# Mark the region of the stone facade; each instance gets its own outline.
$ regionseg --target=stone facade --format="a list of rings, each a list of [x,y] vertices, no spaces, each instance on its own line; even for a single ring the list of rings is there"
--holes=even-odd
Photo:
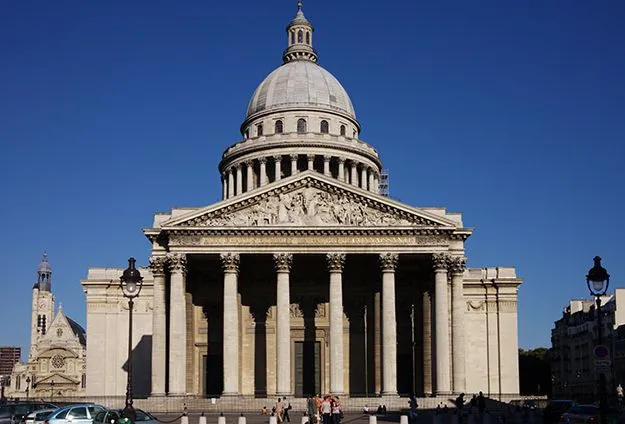
[[[51,269],[45,254],[38,270],[38,281],[33,287],[32,302],[31,343],[27,362],[15,364],[11,378],[11,385],[6,392],[7,397],[57,398],[61,397],[84,396],[86,386],[86,334],[82,327],[64,314],[61,306],[55,314],[55,301],[51,289]]]
[[[399,394],[440,395],[482,391],[504,397],[518,394],[517,290],[521,282],[513,268],[466,268],[465,241],[473,232],[463,225],[461,215],[438,208],[417,208],[380,195],[381,161],[375,148],[360,139],[360,127],[348,95],[335,78],[317,64],[317,53],[312,47],[312,29],[299,4],[297,14],[287,28],[288,45],[282,66],[267,77],[254,94],[241,129],[243,139],[226,148],[220,166],[223,200],[207,207],[176,209],[155,215],[152,226],[143,232],[152,244],[150,267],[142,269],[145,285],[136,303],[133,348],[152,371],[138,391],[154,397],[246,397],[250,399],[286,395],[297,398],[316,393],[396,398]],[[123,395],[126,378],[123,366],[127,317],[121,293],[111,282],[119,280],[121,269],[91,269],[82,283],[87,297],[88,361],[88,395]]]

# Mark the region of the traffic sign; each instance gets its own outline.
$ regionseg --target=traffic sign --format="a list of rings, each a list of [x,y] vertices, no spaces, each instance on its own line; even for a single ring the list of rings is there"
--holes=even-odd
[[[600,373],[610,373],[611,369],[611,360],[607,359],[608,360],[602,359],[599,359],[595,360],[595,372]]]
[[[594,348],[594,358],[598,360],[609,359],[610,355],[610,351],[608,347],[605,345],[596,345]]]

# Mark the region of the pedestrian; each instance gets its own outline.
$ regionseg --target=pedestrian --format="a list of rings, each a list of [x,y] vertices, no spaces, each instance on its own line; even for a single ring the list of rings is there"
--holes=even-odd
[[[282,400],[283,399],[279,398],[275,406],[275,412],[277,419],[278,424],[283,422],[283,418],[284,410]]]
[[[335,424],[339,424],[340,422],[341,409],[338,397],[332,400],[332,423]]]
[[[486,401],[484,396],[482,392],[480,391],[478,396],[477,399],[477,404],[480,415],[483,415],[485,411],[486,405]]]
[[[309,397],[308,396],[306,405],[307,409],[306,411],[309,418],[309,423],[312,424],[317,424],[316,421],[316,405],[314,397]]]
[[[464,398],[465,393],[461,393],[455,400],[455,405],[457,409],[457,413],[459,414],[461,413],[464,406],[465,401]]]
[[[332,420],[331,414],[332,412],[330,397],[329,395],[326,395],[323,400],[321,404],[321,411],[323,420],[323,424],[332,424],[331,420]]]
[[[286,422],[290,422],[289,411],[291,409],[291,405],[289,401],[288,401],[286,397],[284,397],[283,400],[283,420],[286,420]]]
[[[416,397],[412,395],[409,401],[410,413],[410,421],[414,423],[418,415],[417,412],[418,405]]]
[[[477,397],[474,393],[470,401],[469,413],[470,412],[471,412],[474,407],[477,407]]]

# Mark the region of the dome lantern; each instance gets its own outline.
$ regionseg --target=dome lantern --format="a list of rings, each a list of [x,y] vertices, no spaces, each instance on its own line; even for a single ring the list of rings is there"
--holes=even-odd
[[[309,22],[304,15],[302,8],[302,1],[298,0],[297,6],[298,8],[296,15],[286,27],[288,48],[283,52],[283,62],[286,63],[296,60],[305,60],[317,62],[317,54],[312,45],[312,34],[314,30],[313,26]]]

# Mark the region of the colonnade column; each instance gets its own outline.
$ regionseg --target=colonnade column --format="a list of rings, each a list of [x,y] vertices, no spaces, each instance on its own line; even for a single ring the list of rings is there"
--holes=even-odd
[[[295,175],[298,171],[297,170],[297,165],[298,155],[294,154],[292,154],[291,156],[290,154],[291,164],[291,175]]]
[[[465,367],[465,350],[464,327],[464,321],[465,303],[463,293],[463,274],[466,264],[466,257],[454,257],[450,262],[452,298],[452,349],[453,389],[453,393],[464,393],[466,384]]]
[[[346,255],[341,253],[328,253],[327,259],[330,276],[330,288],[329,292],[330,314],[330,392],[333,394],[344,394],[344,380],[343,369],[344,365],[343,348],[343,313],[342,290],[342,273]]]
[[[368,180],[367,175],[367,170],[365,166],[362,166],[361,171],[361,182],[360,187],[363,189],[367,190],[367,184]]]
[[[223,389],[223,395],[239,395],[239,321],[238,292],[238,277],[240,258],[239,254],[227,253],[229,254],[221,254],[220,257],[224,273],[224,293],[223,316],[223,370],[224,374]]]
[[[353,185],[358,186],[357,163],[353,162],[351,164],[351,184]]]
[[[330,163],[331,157],[329,156],[325,156],[323,157],[324,161],[324,175],[329,176],[330,176]]]
[[[227,197],[227,180],[225,176],[225,175],[222,174],[222,200],[225,200]]]
[[[254,188],[253,175],[254,177],[253,170],[253,160],[248,160],[245,162],[247,167],[246,174],[247,181],[246,186],[247,184],[246,190],[249,191],[253,189]]]
[[[243,189],[242,168],[242,164],[237,164],[236,166],[235,164],[236,170],[236,194],[239,195],[243,193]]]
[[[260,185],[261,187],[267,184],[267,178],[266,165],[267,159],[263,157],[259,158],[260,168]]]
[[[234,196],[234,176],[232,172],[232,168],[227,170],[228,188],[228,198],[230,198]]]
[[[338,161],[338,178],[339,180],[344,182],[345,180],[345,170],[344,165],[345,161],[343,158],[339,158]]]
[[[434,289],[435,305],[435,353],[433,356],[436,360],[436,387],[435,394],[440,395],[447,395],[451,393],[450,380],[450,359],[448,293],[447,284],[447,269],[450,256],[445,253],[434,253],[432,257],[435,274],[435,285]]]
[[[154,279],[153,286],[153,302],[152,325],[152,359],[151,380],[152,384],[151,391],[151,396],[164,396],[166,384],[166,291],[165,270],[167,263],[167,258],[163,256],[150,257],[150,268]]]
[[[281,180],[281,164],[282,156],[278,155],[276,155],[275,157],[274,155],[275,175],[275,181],[277,181]]]
[[[186,320],[186,258],[185,254],[174,253],[168,255],[168,261],[170,272],[170,328],[169,337],[171,342],[169,344],[169,395],[178,396],[186,395],[186,351],[187,347]]]
[[[290,348],[291,344],[290,329],[290,272],[293,256],[285,253],[273,255],[277,274],[276,327],[276,356],[277,362],[276,366],[277,374],[277,395],[284,395],[291,394],[291,355]]]
[[[375,175],[373,170],[369,169],[368,178],[368,186],[369,184],[368,190],[372,192],[374,192],[376,191],[375,186],[375,182],[374,175]]]
[[[315,156],[313,155],[307,155],[307,170],[314,170],[314,160]]]
[[[385,254],[380,254],[380,258],[382,274],[382,315],[383,347],[382,356],[383,364],[383,380],[382,395],[397,395],[397,347],[395,297],[395,271],[398,261],[398,254],[388,253]]]

